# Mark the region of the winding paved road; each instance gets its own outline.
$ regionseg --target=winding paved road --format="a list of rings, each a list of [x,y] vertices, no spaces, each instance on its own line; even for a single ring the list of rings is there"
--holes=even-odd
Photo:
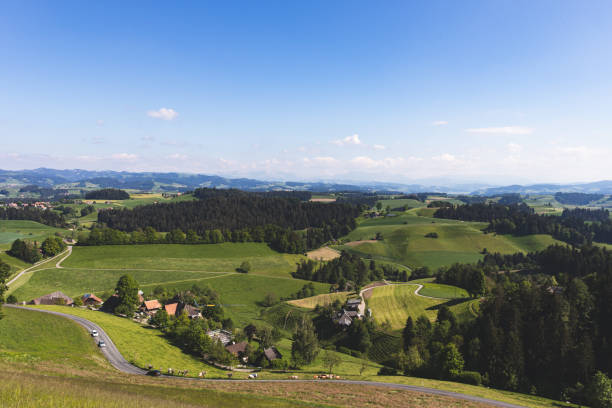
[[[106,347],[100,349],[103,354],[108,360],[112,366],[118,370],[128,374],[145,375],[146,371],[130,364],[121,354],[105,331],[98,325],[86,319],[65,313],[6,304],[6,307],[15,308],[37,312],[47,313],[67,318],[74,321],[87,329],[88,331],[97,330],[99,334],[98,340],[102,340],[106,343]],[[517,405],[470,395],[424,387],[392,383],[368,381],[362,380],[334,380],[333,383],[341,383],[355,385],[384,387],[436,395],[486,404],[497,407],[508,408],[525,408]],[[170,377],[178,379],[205,381],[244,382],[254,381],[252,380],[230,379],[200,379],[185,377]],[[267,380],[261,379],[257,382],[323,382],[320,380]]]

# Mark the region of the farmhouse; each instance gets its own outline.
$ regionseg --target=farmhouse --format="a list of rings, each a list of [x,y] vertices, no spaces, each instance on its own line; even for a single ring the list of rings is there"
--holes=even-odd
[[[139,309],[143,312],[147,313],[148,315],[152,315],[156,313],[162,306],[158,300],[151,300],[147,301],[144,301]]]
[[[88,306],[97,306],[102,304],[103,302],[102,300],[93,294],[84,294],[81,299],[83,303],[83,305]]]
[[[247,347],[249,342],[243,341],[238,343],[233,343],[226,346],[226,350],[235,356],[239,358],[245,363],[248,361],[248,355],[246,355]]]
[[[55,292],[51,293],[32,300],[28,303],[34,305],[59,305],[57,304],[66,305],[73,305],[73,299],[69,297],[59,290]]]
[[[344,309],[341,311],[337,312],[336,316],[333,318],[333,322],[341,326],[346,327],[350,326],[355,318],[359,318],[360,317],[357,311],[348,311]]]
[[[281,359],[282,358],[282,354],[273,346],[272,347],[265,349],[264,350],[264,355],[269,362],[271,362],[277,359]]]
[[[224,345],[222,346],[226,346],[231,343],[232,339],[232,333],[226,330],[218,329],[217,330],[209,331],[206,334],[214,341],[219,341]]]
[[[170,316],[176,316],[177,314],[178,303],[170,303],[172,304],[167,304],[164,306],[166,313]]]
[[[362,301],[361,298],[354,298],[352,299],[348,299],[346,302],[346,307],[345,305],[346,310],[354,310],[354,311],[358,310],[359,306],[360,305]]]

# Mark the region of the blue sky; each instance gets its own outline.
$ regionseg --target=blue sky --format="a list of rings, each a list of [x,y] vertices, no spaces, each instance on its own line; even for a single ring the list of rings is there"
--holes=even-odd
[[[612,40],[612,3],[607,1],[499,1],[301,2],[73,2],[31,1],[3,3],[0,15],[0,168],[16,169],[42,167],[156,171],[177,171],[291,180],[411,181],[429,179],[446,179],[500,183],[558,181],[585,181],[612,178]]]

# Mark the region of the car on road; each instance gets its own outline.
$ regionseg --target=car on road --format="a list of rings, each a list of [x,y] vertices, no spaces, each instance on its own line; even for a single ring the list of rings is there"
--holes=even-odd
[[[147,373],[147,375],[152,376],[161,376],[162,374],[160,370],[149,370]]]
[[[91,336],[94,337],[98,337],[99,335],[97,331],[97,329],[96,331],[95,329],[91,331]]]
[[[106,345],[104,341],[102,340],[101,339],[98,343],[98,347],[102,348],[107,346]]]

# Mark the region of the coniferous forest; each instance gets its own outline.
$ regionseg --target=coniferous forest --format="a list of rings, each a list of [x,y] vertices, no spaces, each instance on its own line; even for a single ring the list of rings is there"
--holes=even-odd
[[[346,234],[356,227],[355,218],[360,214],[361,206],[347,203],[331,203],[303,202],[300,195],[295,193],[249,193],[237,190],[196,189],[193,194],[199,200],[139,206],[133,209],[115,209],[100,211],[98,218],[98,223],[112,229],[125,232],[144,231],[147,227],[167,232],[180,230],[183,234],[199,236],[193,243],[240,242],[254,241],[270,243],[273,248],[283,252],[299,253]],[[95,240],[89,240],[86,244],[95,245]]]
[[[435,213],[433,217],[469,221],[489,222],[489,224],[485,231],[503,234],[525,235],[536,234],[551,234],[554,238],[573,245],[582,245],[593,242],[612,243],[612,220],[609,219],[609,210],[564,209],[562,216],[544,215],[536,214],[533,209],[525,204],[516,204],[508,205],[476,203],[472,204],[439,208]]]

